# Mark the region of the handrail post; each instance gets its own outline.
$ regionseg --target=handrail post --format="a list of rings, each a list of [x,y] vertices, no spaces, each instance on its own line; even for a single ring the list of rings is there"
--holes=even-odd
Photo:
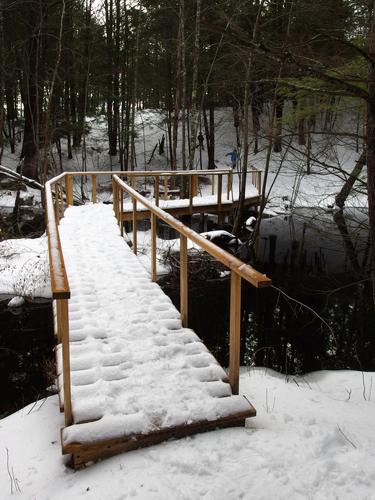
[[[238,394],[239,390],[239,378],[240,356],[240,338],[241,316],[241,277],[232,270],[231,275],[230,302],[230,325],[229,340],[230,344],[229,353],[229,381],[233,394]]]
[[[57,319],[59,326],[59,330],[61,335],[62,351],[63,377],[64,399],[64,405],[65,425],[68,426],[72,424],[73,420],[72,412],[71,393],[70,363],[70,354],[69,331],[68,299],[57,299]]]
[[[120,233],[122,237],[124,235],[124,231],[123,214],[123,203],[124,203],[123,199],[123,195],[124,193],[122,188],[120,188],[120,213],[119,217],[120,229]]]
[[[262,190],[262,172],[260,169],[257,173],[258,181],[258,193],[261,194]]]
[[[54,188],[55,188],[54,191],[55,196],[54,197],[54,208],[57,225],[59,222],[59,208],[58,203],[59,193],[58,184],[56,181]]]
[[[192,183],[193,188],[192,197],[193,197],[197,196],[198,192],[198,178],[196,174],[193,174]]]
[[[164,200],[167,200],[168,198],[168,179],[167,175],[164,175]]]
[[[65,174],[65,180],[66,194],[66,198],[67,206],[73,206],[73,178],[71,175]]]
[[[115,180],[112,176],[112,204],[113,210],[115,214],[116,217],[115,202]]]
[[[193,184],[192,177],[193,176],[189,175],[189,211],[191,215],[193,211]]]
[[[157,279],[157,268],[156,247],[156,242],[157,220],[157,216],[153,213],[151,213],[151,278],[154,283]]]
[[[215,176],[216,175],[212,174],[212,195],[216,194],[215,193]]]
[[[187,245],[187,237],[180,233],[180,307],[182,326],[187,328],[188,322],[188,268]]]
[[[218,174],[218,185],[217,190],[218,188],[217,197],[217,201],[218,209],[220,212],[222,200],[222,174]]]
[[[155,199],[155,203],[158,208],[159,204],[159,176],[155,176],[154,193]]]
[[[92,177],[92,203],[96,203],[97,201],[97,176],[93,174]]]
[[[64,216],[63,196],[63,194],[62,181],[58,181],[59,196],[58,201],[58,205],[59,219],[63,218]]]
[[[230,198],[230,194],[232,190],[233,176],[233,171],[227,174],[227,200],[231,199]]]
[[[136,256],[137,254],[137,220],[136,216],[137,208],[137,201],[134,197],[133,199],[133,215],[132,219],[133,231],[133,251]]]

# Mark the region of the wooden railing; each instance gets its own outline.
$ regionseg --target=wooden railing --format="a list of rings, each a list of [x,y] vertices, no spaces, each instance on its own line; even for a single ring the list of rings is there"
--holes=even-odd
[[[69,426],[72,422],[71,390],[70,375],[69,325],[68,299],[70,298],[70,289],[63,256],[59,234],[58,226],[60,218],[64,213],[64,200],[62,183],[66,182],[66,194],[65,199],[67,204],[73,204],[72,187],[69,176],[62,174],[47,182],[45,186],[46,210],[46,227],[47,231],[50,269],[51,285],[52,297],[54,301],[54,309],[56,316],[56,333],[58,341],[62,346],[63,381],[64,389],[64,402],[65,426]]]
[[[174,217],[158,207],[151,201],[140,194],[116,175],[113,175],[113,199],[115,214],[123,234],[122,212],[123,206],[123,193],[127,193],[133,201],[132,229],[133,233],[132,249],[137,255],[137,212],[138,204],[142,205],[150,211],[151,217],[151,279],[156,282],[157,274],[156,239],[157,229],[157,221],[161,220],[177,231],[180,235],[180,311],[183,326],[187,326],[188,318],[188,264],[187,243],[188,239],[197,245],[231,270],[230,315],[230,324],[229,333],[230,341],[229,364],[229,380],[233,394],[238,394],[240,357],[241,292],[241,279],[244,279],[257,288],[263,288],[271,285],[270,279],[242,261],[203,237]]]
[[[90,180],[91,186],[91,200],[94,204],[97,200],[97,178],[105,176],[111,177],[116,175],[129,180],[132,187],[136,188],[137,179],[143,179],[148,182],[148,186],[153,188],[153,195],[156,205],[159,206],[160,199],[168,200],[170,195],[181,199],[189,199],[188,204],[191,210],[194,204],[194,199],[199,193],[199,181],[203,178],[208,178],[211,183],[211,194],[216,196],[215,204],[220,208],[225,199],[230,200],[233,195],[233,176],[237,174],[231,169],[225,169],[221,170],[177,171],[121,171],[67,172],[49,181],[54,187],[54,193],[58,201],[56,210],[59,218],[63,216],[63,200],[68,205],[73,204],[73,178],[85,177]],[[261,193],[262,185],[262,171],[253,169],[248,171],[248,178],[253,186]],[[222,180],[226,177],[226,187]]]
[[[156,249],[156,228],[158,219],[164,221],[180,233],[181,315],[183,325],[187,326],[188,316],[188,273],[187,240],[191,240],[232,271],[231,282],[230,320],[230,355],[229,378],[233,393],[238,393],[240,337],[241,278],[258,287],[270,286],[271,282],[268,278],[204,238],[158,207],[160,197],[159,180],[163,179],[164,191],[163,195],[166,200],[173,186],[171,179],[177,179],[183,186],[183,178],[187,179],[190,204],[192,207],[193,197],[197,195],[199,176],[211,176],[212,194],[216,193],[218,206],[222,201],[223,176],[227,176],[227,190],[226,195],[228,199],[232,188],[233,171],[231,170],[179,171],[122,172],[124,171],[66,172],[48,181],[45,186],[46,210],[46,223],[48,242],[52,294],[56,319],[57,337],[62,346],[65,426],[69,425],[73,422],[71,400],[69,330],[69,314],[68,301],[70,297],[70,290],[58,229],[60,219],[64,216],[65,209],[74,204],[74,177],[88,177],[91,181],[91,202],[97,203],[97,176],[111,176],[113,180],[113,207],[123,235],[122,212],[124,191],[131,197],[133,204],[133,250],[137,254],[137,210],[138,204],[149,210],[152,228],[151,252],[152,256],[152,280],[156,281],[157,270]],[[140,177],[153,178],[155,204],[138,193],[135,189],[136,179]],[[261,189],[261,171],[251,171],[253,185]],[[121,180],[120,176],[130,179],[131,186]]]

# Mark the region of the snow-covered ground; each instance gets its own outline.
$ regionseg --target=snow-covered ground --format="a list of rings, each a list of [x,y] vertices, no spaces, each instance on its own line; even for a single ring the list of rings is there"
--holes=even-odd
[[[293,500],[371,500],[375,498],[375,403],[375,396],[371,392],[371,382],[375,374],[350,371],[321,371],[301,377],[288,377],[260,367],[242,371],[239,389],[257,406],[258,416],[248,420],[245,428],[226,429],[168,442],[145,449],[122,454],[91,466],[76,473],[65,466],[67,457],[62,457],[60,447],[60,429],[63,425],[63,417],[60,413],[56,395],[28,407],[0,421],[0,437],[2,460],[0,471],[0,492],[3,499],[19,498],[43,500],[72,499],[119,499],[133,498],[144,500],[235,500],[240,499],[259,500],[280,499]]]
[[[357,145],[360,152],[356,153],[356,145],[352,135],[357,126],[357,113],[346,112],[343,102],[343,109],[338,111],[332,135],[324,127],[324,117],[317,118],[316,132],[312,134],[311,160],[311,174],[307,175],[306,168],[307,147],[298,145],[295,131],[294,139],[289,145],[291,116],[290,111],[286,107],[285,114],[284,145],[282,153],[272,153],[267,184],[267,190],[272,187],[269,198],[269,208],[278,212],[288,210],[294,207],[318,207],[326,208],[334,203],[334,196],[341,188],[348,172],[352,170],[363,148],[361,144]],[[160,110],[141,110],[136,115],[137,133],[136,142],[137,170],[167,170],[169,148],[165,113]],[[120,168],[117,157],[109,157],[108,152],[105,115],[97,117],[87,117],[86,121],[89,131],[86,141],[87,147],[86,170],[115,170]],[[218,168],[227,168],[232,165],[228,155],[236,146],[236,133],[233,124],[232,108],[220,108],[215,111],[215,163]],[[260,149],[257,155],[253,155],[251,143],[249,155],[249,165],[265,170],[268,142],[267,135],[269,117],[266,110],[261,119],[261,128]],[[62,143],[63,150],[62,157],[64,169],[69,171],[82,170],[82,156],[80,150],[75,151],[71,160],[67,159],[66,144]],[[364,184],[358,183],[359,191],[355,190],[348,199],[347,206],[363,207],[368,205]],[[6,148],[3,157],[3,165],[15,169],[17,165],[21,143],[17,147],[17,153],[13,156]],[[166,141],[163,155],[158,155],[158,147],[151,159],[152,152],[164,134]],[[202,150],[202,167],[207,168],[207,150]],[[200,169],[198,148],[195,157],[195,168]],[[52,151],[51,163],[57,165],[57,153]],[[181,163],[180,133],[178,148],[178,162]],[[3,203],[7,206],[13,201],[5,196]],[[364,172],[360,179],[365,180]]]
[[[0,242],[0,294],[26,297],[31,299],[35,297],[44,298],[51,298],[47,240],[46,236],[41,237],[32,239],[28,238],[20,239],[7,240]]]

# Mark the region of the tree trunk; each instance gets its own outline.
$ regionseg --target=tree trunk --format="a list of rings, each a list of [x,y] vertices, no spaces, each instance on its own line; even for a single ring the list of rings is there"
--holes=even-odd
[[[29,17],[30,25],[34,27],[34,31],[29,34],[29,39],[25,55],[25,69],[24,73],[25,77],[24,102],[24,120],[25,118],[23,145],[21,156],[23,159],[23,167],[22,171],[23,175],[32,179],[39,180],[38,164],[39,158],[39,144],[40,122],[42,111],[41,105],[40,92],[43,87],[41,79],[41,61],[43,22],[43,11],[38,9],[38,5],[30,4],[29,11]]]
[[[214,113],[215,107],[214,109],[214,105],[211,101],[209,104],[209,122],[207,116],[207,110],[205,106],[203,109],[203,116],[205,132],[207,149],[208,161],[208,169],[215,169],[215,132]]]
[[[194,44],[193,67],[192,87],[191,104],[191,135],[190,140],[189,163],[189,169],[193,169],[198,126],[198,101],[197,97],[199,57],[200,41],[200,33],[201,11],[201,0],[196,0],[196,11],[195,34]]]
[[[3,133],[4,123],[4,92],[5,86],[4,63],[4,36],[3,13],[3,2],[0,2],[0,164],[2,157],[3,153],[4,143],[3,139],[4,137]]]
[[[366,163],[366,153],[363,151],[356,163],[354,168],[350,174],[344,185],[340,191],[335,198],[335,203],[341,210],[344,206],[347,198],[354,184]]]
[[[283,110],[284,100],[282,97],[278,96],[276,97],[275,114],[276,126],[275,128],[276,132],[275,136],[274,141],[273,151],[277,153],[281,152],[282,150],[282,128]]]
[[[371,269],[373,293],[373,300],[375,305],[375,67],[369,63],[368,72],[368,85],[369,99],[367,105],[367,121],[366,134],[367,156],[367,185],[368,195],[369,217],[369,227],[371,246]],[[372,13],[370,22],[370,26],[368,38],[369,56],[372,61],[375,61],[375,0],[372,1]]]

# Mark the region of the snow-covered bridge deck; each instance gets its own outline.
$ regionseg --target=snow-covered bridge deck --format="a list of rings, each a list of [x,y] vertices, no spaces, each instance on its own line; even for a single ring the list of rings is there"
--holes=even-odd
[[[232,270],[231,333],[231,362],[229,378],[194,332],[185,326],[187,321],[187,291],[182,299],[182,316],[162,290],[150,277],[122,237],[112,207],[104,204],[92,204],[65,209],[62,196],[58,188],[54,203],[51,187],[55,181],[50,181],[46,187],[52,291],[55,299],[57,345],[57,367],[61,406],[65,413],[65,427],[61,433],[63,453],[71,453],[74,467],[79,467],[86,463],[118,452],[152,444],[173,437],[178,437],[215,428],[243,424],[246,418],[255,415],[255,410],[246,399],[235,394],[238,390],[240,281],[243,276],[257,286],[267,286],[270,280],[230,255],[225,255],[226,263]],[[155,209],[158,217],[165,217],[199,242],[201,237],[159,209]],[[129,189],[128,193],[143,198],[117,178],[117,200],[119,189]],[[204,239],[208,248],[221,255],[226,253]],[[59,224],[55,214],[64,214]],[[187,258],[181,267],[186,270]]]

